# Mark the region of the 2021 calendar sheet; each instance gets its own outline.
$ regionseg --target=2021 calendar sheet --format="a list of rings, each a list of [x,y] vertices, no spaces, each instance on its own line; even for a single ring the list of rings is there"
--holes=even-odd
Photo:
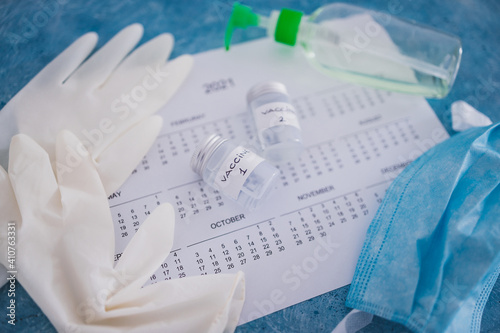
[[[246,277],[246,300],[240,320],[241,324],[340,287],[350,283],[367,229],[392,180],[410,163],[427,150],[449,137],[425,99],[357,86],[330,78],[314,70],[299,49],[277,44],[267,38],[231,47],[230,52],[220,49],[195,55],[193,70],[185,83],[174,97],[159,113],[164,119],[164,126],[154,145],[125,184],[108,198],[115,224],[117,261],[128,242],[155,207],[164,202],[172,203],[176,212],[175,248],[146,284],[198,275],[244,272]],[[246,211],[216,190],[206,185],[190,167],[190,160],[196,146],[205,136],[216,133],[256,152],[260,149],[253,118],[247,107],[246,94],[253,85],[270,80],[285,84],[298,115],[306,149],[298,160],[277,164],[281,176],[276,189],[257,211]]]

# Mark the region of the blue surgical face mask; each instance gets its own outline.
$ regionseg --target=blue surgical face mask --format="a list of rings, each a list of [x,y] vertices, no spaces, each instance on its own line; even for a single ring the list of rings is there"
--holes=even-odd
[[[492,126],[472,129],[454,136],[430,150],[406,168],[395,180],[387,192],[383,202],[369,228],[345,305],[401,323],[416,332],[479,332],[483,308],[500,271],[500,123]]]

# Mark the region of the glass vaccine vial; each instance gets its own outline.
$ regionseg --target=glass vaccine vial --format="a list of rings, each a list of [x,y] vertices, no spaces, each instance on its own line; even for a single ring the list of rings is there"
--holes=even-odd
[[[238,146],[216,134],[212,134],[204,139],[195,150],[191,160],[191,167],[193,171],[199,174],[208,185],[217,189],[247,209],[252,210],[265,200],[269,193],[274,189],[279,173],[278,169],[261,157],[245,147]]]
[[[263,152],[264,157],[274,162],[289,161],[297,159],[300,155],[303,149],[303,144],[301,130],[295,108],[291,103],[286,87],[282,83],[270,81],[258,84],[252,87],[247,94],[247,102],[252,113],[255,121],[258,136]]]

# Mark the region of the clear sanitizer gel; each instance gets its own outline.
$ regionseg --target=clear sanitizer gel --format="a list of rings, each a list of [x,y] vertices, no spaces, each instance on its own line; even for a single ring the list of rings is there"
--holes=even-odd
[[[312,66],[323,73],[338,79],[372,87],[435,98],[441,98],[447,95],[453,84],[460,64],[462,49],[460,38],[386,14],[343,3],[335,3],[321,7],[309,16],[305,16],[301,12],[285,8],[280,11],[272,11],[269,17],[254,13],[251,8],[235,3],[226,31],[225,40],[226,49],[229,49],[233,29],[254,26],[266,29],[268,35],[273,37],[278,42],[292,46],[297,44],[301,46]]]
[[[207,137],[199,144],[194,153],[191,160],[191,166],[194,171],[201,176],[208,185],[215,188],[244,207],[250,210],[254,210],[258,205],[264,201],[270,192],[274,189],[275,183],[279,175],[279,170],[264,159],[248,149],[242,146],[238,146],[216,134]]]
[[[265,158],[275,162],[290,161],[298,158],[303,149],[301,131],[296,111],[290,100],[285,86],[278,82],[265,82],[256,85],[250,89],[247,95],[247,101],[254,118],[260,143]]]

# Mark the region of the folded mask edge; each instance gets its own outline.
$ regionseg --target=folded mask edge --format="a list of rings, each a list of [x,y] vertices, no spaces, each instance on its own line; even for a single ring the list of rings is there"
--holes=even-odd
[[[498,263],[495,271],[492,272],[487,279],[486,283],[481,291],[479,299],[477,301],[473,311],[471,324],[470,328],[470,332],[479,332],[480,330],[483,312],[486,304],[489,298],[489,296],[500,274],[500,263]],[[500,262],[500,256],[499,259]]]

